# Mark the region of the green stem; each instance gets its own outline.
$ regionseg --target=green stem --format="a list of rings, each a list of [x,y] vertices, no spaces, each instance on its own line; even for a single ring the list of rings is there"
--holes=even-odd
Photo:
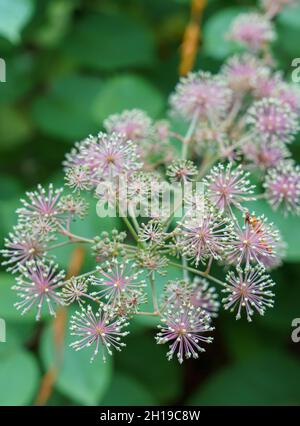
[[[221,281],[204,272],[197,270],[197,269],[186,266],[184,266],[178,263],[174,262],[169,262],[169,264],[180,269],[185,269],[188,271],[201,276],[207,278],[212,281],[220,285],[224,286],[224,283]]]

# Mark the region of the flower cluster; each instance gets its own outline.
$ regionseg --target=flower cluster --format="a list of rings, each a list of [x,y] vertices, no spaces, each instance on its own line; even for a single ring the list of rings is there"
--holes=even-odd
[[[275,285],[268,272],[279,266],[284,256],[284,243],[276,226],[263,214],[264,204],[269,203],[275,209],[300,216],[300,168],[292,159],[290,146],[299,131],[300,101],[299,88],[285,81],[282,73],[274,69],[270,45],[276,36],[272,19],[284,6],[294,3],[290,0],[261,0],[261,11],[241,14],[235,18],[225,36],[245,50],[228,58],[217,74],[201,71],[193,72],[181,78],[169,100],[169,116],[182,120],[182,128],[187,127],[185,134],[177,132],[168,119],[156,121],[140,109],[127,110],[107,117],[103,124],[105,131],[76,143],[64,161],[65,187],[56,189],[50,184],[27,193],[17,211],[18,222],[5,240],[2,252],[4,266],[16,276],[16,308],[24,314],[33,309],[38,320],[47,312],[54,316],[57,305],[76,305],[77,309],[70,322],[70,330],[75,339],[71,345],[76,351],[91,348],[92,361],[99,354],[104,362],[107,356],[124,348],[129,326],[138,315],[150,317],[157,321],[158,330],[154,340],[159,344],[167,344],[167,359],[177,358],[180,363],[189,358],[196,358],[213,339],[213,332],[221,306],[251,321],[255,314],[263,315],[274,303],[271,288]],[[66,276],[55,263],[56,249],[85,244],[91,270],[77,276]],[[99,224],[95,235],[82,235],[89,226],[80,226],[79,220],[89,220],[87,213],[94,215]],[[111,229],[103,230],[102,213],[110,211],[119,219],[112,221]],[[86,201],[88,196],[97,199],[97,211],[91,211]],[[221,300],[219,288],[226,295]]]

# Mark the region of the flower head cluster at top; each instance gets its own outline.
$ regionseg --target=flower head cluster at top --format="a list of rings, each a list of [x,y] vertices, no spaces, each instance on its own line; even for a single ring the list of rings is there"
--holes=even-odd
[[[98,356],[104,361],[115,351],[124,348],[131,323],[137,316],[149,316],[158,327],[155,342],[167,346],[167,359],[177,358],[180,363],[189,358],[197,358],[213,340],[214,323],[221,307],[251,321],[255,315],[262,315],[274,304],[273,283],[269,272],[282,263],[285,245],[277,228],[263,213],[266,203],[283,215],[300,214],[300,167],[293,162],[290,146],[299,131],[300,88],[286,81],[272,65],[270,46],[276,35],[272,18],[293,1],[273,1],[261,0],[260,11],[242,14],[236,17],[224,37],[237,44],[242,51],[229,58],[216,75],[202,71],[193,72],[181,79],[170,97],[170,119],[155,121],[144,111],[134,109],[110,116],[102,123],[105,131],[77,143],[64,160],[65,184],[56,190],[52,185],[39,185],[36,190],[27,193],[17,211],[19,221],[4,241],[3,263],[16,277],[16,308],[24,314],[33,309],[38,320],[48,313],[54,316],[57,305],[78,305],[70,321],[70,330],[74,339],[71,345],[76,351],[90,348],[92,360]],[[88,265],[94,264],[87,273],[66,278],[56,263],[56,252],[70,245],[85,245],[90,256]],[[120,229],[103,229],[102,212],[115,211]],[[93,228],[80,225],[92,215],[97,223],[94,235],[84,235],[84,230]],[[178,133],[172,126],[174,118],[187,127],[185,134]],[[91,208],[93,199],[98,205]]]

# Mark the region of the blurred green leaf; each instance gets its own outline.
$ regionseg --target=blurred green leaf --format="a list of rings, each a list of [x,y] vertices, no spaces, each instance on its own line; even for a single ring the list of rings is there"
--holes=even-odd
[[[0,150],[10,150],[14,149],[18,145],[23,144],[28,139],[31,134],[32,129],[30,124],[22,112],[11,106],[4,105],[0,107]]]
[[[32,56],[26,53],[19,54],[14,57],[7,60],[6,63],[6,80],[5,84],[1,84],[0,99],[0,103],[10,103],[14,102],[22,97],[27,94],[34,84],[34,80],[32,75],[31,75],[33,63],[33,59]]]
[[[182,368],[176,360],[172,362],[167,360],[166,353],[168,350],[168,345],[157,345],[154,338],[156,330],[149,335],[129,335],[126,341],[127,347],[116,357],[117,363],[117,369],[124,372],[144,384],[147,389],[161,404],[165,404],[171,401],[177,397],[181,391],[182,383]]]
[[[0,405],[11,405],[15,406],[20,405],[29,405],[38,389],[39,379],[39,370],[35,358],[28,352],[24,350],[19,350],[12,352],[7,352],[3,354],[0,354]]]
[[[152,34],[142,22],[136,20],[125,14],[100,14],[94,13],[84,17],[75,23],[73,31],[63,45],[63,50],[69,55],[78,63],[82,65],[101,70],[109,71],[117,68],[140,67],[150,66],[155,61],[154,46],[154,40]]]
[[[287,7],[279,14],[278,19],[278,40],[276,44],[276,49],[278,45],[280,51],[285,57],[289,56],[291,59],[299,57],[299,33],[300,11],[300,6],[296,6],[291,7]]]
[[[20,38],[21,31],[26,24],[30,19],[34,9],[34,5],[33,0],[0,0],[0,34],[1,34],[12,42],[14,43],[19,42]]]
[[[85,405],[96,405],[105,393],[110,383],[112,366],[109,358],[106,363],[103,363],[101,357],[97,357],[93,363],[89,362],[92,354],[93,348],[80,351],[76,351],[68,346],[76,337],[70,335],[70,331],[66,329],[66,336],[64,344],[63,356],[63,361],[56,384],[57,389],[62,393],[79,403]],[[53,327],[51,324],[44,332],[41,342],[41,355],[45,368],[48,369],[52,366],[55,358],[54,349],[55,345],[54,342]]]
[[[109,115],[115,113],[119,113],[126,109],[138,108],[146,111],[153,117],[157,117],[162,112],[164,105],[164,101],[158,90],[143,78],[135,75],[123,75],[121,76],[113,77],[105,82],[94,107],[94,117],[98,120],[99,124]]]
[[[79,75],[69,75],[58,79],[53,85],[48,94],[39,96],[33,104],[32,111],[33,118],[37,125],[47,134],[67,140],[73,141],[84,138],[99,131],[100,124],[93,116],[94,107],[95,103],[98,98],[102,88],[102,82],[99,78],[95,77]]]
[[[144,385],[133,378],[127,375],[122,373],[116,372],[113,377],[112,382],[108,390],[105,395],[103,400],[101,400],[101,405],[106,406],[138,406],[142,405],[147,406],[156,405],[157,403],[154,398],[148,390]]]
[[[236,44],[226,39],[226,35],[230,28],[231,23],[236,16],[241,13],[247,11],[247,9],[242,7],[228,7],[228,8],[220,10],[209,18],[204,25],[203,30],[203,50],[205,53],[213,58],[221,60],[225,58],[229,55],[234,53],[237,49]]]
[[[190,398],[189,403],[193,405],[300,405],[300,399],[299,385],[300,375],[300,364],[298,360],[286,354],[273,352],[267,352],[263,354],[254,356],[251,360],[248,359],[225,368],[215,374]]]

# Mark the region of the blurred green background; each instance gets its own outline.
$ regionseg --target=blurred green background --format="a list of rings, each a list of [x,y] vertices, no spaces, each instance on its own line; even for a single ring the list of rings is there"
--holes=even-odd
[[[61,162],[75,141],[100,130],[103,119],[112,113],[135,107],[144,109],[154,118],[164,117],[167,109],[167,98],[178,79],[179,49],[185,28],[189,20],[191,0],[0,0],[0,57],[6,60],[7,83],[0,83],[0,236],[2,241],[16,220],[14,212],[24,191],[40,183],[62,184]],[[176,362],[167,362],[165,355],[167,347],[155,346],[151,324],[141,321],[133,325],[127,348],[104,365],[100,361],[90,364],[88,352],[75,353],[66,346],[70,337],[66,337],[63,363],[47,404],[53,405],[208,404],[300,404],[300,345],[291,341],[292,320],[300,316],[300,284],[299,280],[300,240],[299,218],[287,218],[268,212],[280,228],[289,247],[285,264],[271,275],[277,283],[275,308],[249,324],[244,320],[237,322],[231,314],[222,312],[216,323],[215,341],[197,361],[190,361],[181,366]],[[0,317],[7,321],[7,343],[0,343],[0,405],[30,405],[36,402],[43,376],[54,363],[53,320],[35,323],[32,315],[21,318],[13,306],[15,296],[10,288],[14,279],[2,269],[0,277]],[[203,42],[198,54],[195,68],[217,71],[225,58],[232,53],[232,46],[222,38],[233,17],[255,5],[254,1],[211,0],[206,7],[203,20]],[[290,76],[292,59],[300,56],[300,7],[280,14],[276,21],[279,37],[274,46],[274,53],[280,67]],[[112,226],[122,227],[118,222],[101,221],[91,215],[81,234],[94,235]],[[71,253],[63,251],[58,261],[67,269]],[[292,147],[296,159],[300,160],[300,138]],[[162,281],[177,276],[178,272],[172,270]],[[91,262],[87,258],[81,270],[88,270]]]

